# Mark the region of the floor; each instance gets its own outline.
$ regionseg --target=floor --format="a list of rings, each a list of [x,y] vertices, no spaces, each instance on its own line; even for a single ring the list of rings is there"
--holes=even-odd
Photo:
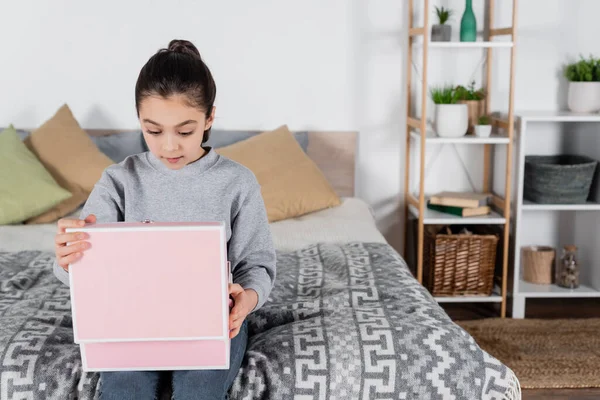
[[[527,301],[526,308],[526,318],[583,318],[600,317],[600,299],[570,299],[566,301],[559,299],[532,299]],[[545,389],[523,390],[523,400],[579,400],[600,399],[600,387],[591,389]],[[474,319],[495,317],[499,315],[498,305],[492,304],[470,304],[450,303],[442,305],[450,317],[456,320]]]

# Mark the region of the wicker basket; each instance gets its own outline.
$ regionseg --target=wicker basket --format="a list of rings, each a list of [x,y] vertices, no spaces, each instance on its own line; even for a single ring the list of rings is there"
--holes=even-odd
[[[499,237],[495,234],[452,234],[447,228],[445,233],[429,225],[425,232],[424,265],[424,284],[434,296],[451,296],[474,295],[488,296],[492,294],[494,282],[494,273],[496,262],[496,254]]]
[[[553,269],[555,257],[555,249],[551,247],[541,246],[527,246],[522,249],[523,261],[523,279],[528,282],[536,284],[549,284],[553,283]]]
[[[586,156],[574,155],[559,155],[555,156],[525,156],[524,197],[528,200],[543,204],[568,204],[585,203],[588,197],[595,170],[597,165],[597,161]]]

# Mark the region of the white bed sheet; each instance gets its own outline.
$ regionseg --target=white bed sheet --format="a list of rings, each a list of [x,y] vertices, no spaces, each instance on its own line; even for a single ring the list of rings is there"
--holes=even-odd
[[[356,241],[386,243],[385,238],[377,228],[372,211],[368,204],[361,199],[352,197],[353,198],[343,198],[340,206],[319,211],[295,218],[275,222],[270,224],[274,243],[276,248],[283,251],[293,251],[314,243],[344,243]]]
[[[293,251],[311,244],[322,242],[329,243],[337,243],[354,241],[373,242],[386,242],[383,236],[377,229],[370,207],[363,200],[356,198],[343,198],[341,206],[323,210],[292,219],[275,222],[270,224],[275,248],[282,251]],[[56,223],[50,224],[26,225],[8,225],[0,226],[0,251],[18,251],[29,250],[54,251],[54,238],[56,231]],[[79,210],[71,215],[79,216]]]

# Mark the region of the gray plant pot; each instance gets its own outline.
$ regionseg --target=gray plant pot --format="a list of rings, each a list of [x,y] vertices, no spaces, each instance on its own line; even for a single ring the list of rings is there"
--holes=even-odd
[[[442,42],[447,42],[451,40],[451,36],[452,28],[450,25],[445,24],[439,25],[441,24],[436,24],[432,26],[431,33],[431,41]]]

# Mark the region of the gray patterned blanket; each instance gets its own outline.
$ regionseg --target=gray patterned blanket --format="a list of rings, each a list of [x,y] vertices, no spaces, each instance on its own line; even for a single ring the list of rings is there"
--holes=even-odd
[[[416,282],[397,253],[387,244],[349,243],[340,245],[319,244],[294,252],[278,254],[278,278],[269,302],[260,310],[249,317],[250,337],[243,366],[232,388],[232,399],[450,399],[520,399],[519,384],[511,370],[481,350],[467,333],[452,322],[427,291]],[[95,399],[97,393],[98,373],[82,373],[78,347],[74,345],[68,288],[58,282],[51,273],[52,253],[28,252],[0,253],[0,399]]]

